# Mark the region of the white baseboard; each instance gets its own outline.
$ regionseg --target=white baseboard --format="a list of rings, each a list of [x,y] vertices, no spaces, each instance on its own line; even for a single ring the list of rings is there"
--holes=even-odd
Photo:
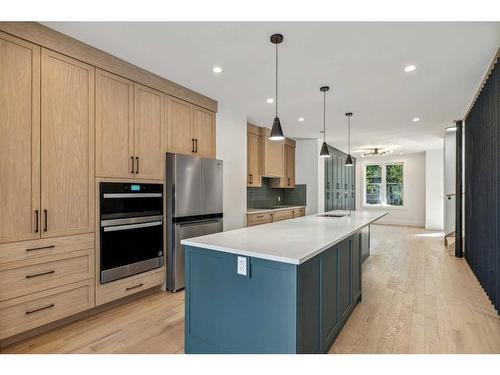
[[[377,221],[376,220],[375,224],[382,224],[393,225],[406,226],[423,227],[425,226],[425,222],[416,221],[398,220],[387,220],[381,219]]]

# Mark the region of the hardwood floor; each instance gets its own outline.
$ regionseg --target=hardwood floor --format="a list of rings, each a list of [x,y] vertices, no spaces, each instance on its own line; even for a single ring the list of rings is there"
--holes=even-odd
[[[357,307],[347,322],[329,353],[500,353],[500,319],[464,260],[448,255],[448,251],[442,244],[442,238],[420,228],[374,225],[372,229],[372,254],[363,265],[363,300]],[[168,293],[158,292],[140,299],[10,346],[3,349],[3,353],[182,353],[184,340],[184,293]]]

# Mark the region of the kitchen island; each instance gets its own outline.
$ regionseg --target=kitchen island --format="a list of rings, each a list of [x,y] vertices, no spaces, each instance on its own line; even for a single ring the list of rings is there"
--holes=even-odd
[[[386,214],[372,211],[352,211],[351,215],[342,217],[309,216],[183,240],[185,248],[185,277],[186,283],[185,306],[185,353],[322,353],[327,352],[362,295],[361,280],[361,230]]]

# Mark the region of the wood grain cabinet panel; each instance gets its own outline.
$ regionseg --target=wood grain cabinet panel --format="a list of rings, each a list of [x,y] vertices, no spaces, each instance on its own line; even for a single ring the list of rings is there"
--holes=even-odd
[[[0,340],[16,334],[57,320],[65,317],[94,307],[94,296],[93,279],[90,279],[29,295],[0,302]]]
[[[115,178],[132,178],[134,174],[133,165],[134,116],[134,86],[133,82],[97,68],[96,73],[96,99],[95,106],[96,128],[95,132],[96,154],[96,176]]]
[[[167,151],[172,153],[191,154],[194,152],[194,139],[192,133],[193,116],[192,105],[184,101],[174,98],[169,98],[169,118],[167,126]]]
[[[262,183],[261,180],[261,139],[260,132],[259,128],[252,124],[248,124],[247,127],[247,186],[252,187],[260,187]]]
[[[276,179],[271,179],[271,186],[275,188],[295,188],[295,141],[291,140],[287,138],[284,143],[283,150],[283,169],[284,173],[282,178]]]
[[[271,177],[284,177],[284,141],[273,141],[269,140],[270,129],[266,128],[261,128],[261,149],[262,153],[261,162],[261,168],[262,176]]]
[[[93,190],[94,166],[94,67],[46,49],[42,49],[41,83],[41,177],[42,237],[54,237],[89,232],[93,231]]]
[[[197,156],[209,158],[215,158],[215,114],[212,112],[199,107],[194,106],[193,111],[194,111],[193,122],[193,137],[195,140],[195,153]]]
[[[34,45],[0,32],[0,204],[1,208],[0,223],[0,243],[40,238],[39,229],[40,197],[40,133],[39,106],[40,84],[39,72],[40,68],[40,48]]]
[[[273,221],[273,213],[256,213],[254,214],[247,214],[247,227],[264,224],[272,223]]]
[[[164,145],[163,144],[164,137],[163,133],[164,129],[164,125],[165,103],[163,93],[135,83],[134,114],[134,149],[136,177],[146,179],[161,179],[163,175]]]

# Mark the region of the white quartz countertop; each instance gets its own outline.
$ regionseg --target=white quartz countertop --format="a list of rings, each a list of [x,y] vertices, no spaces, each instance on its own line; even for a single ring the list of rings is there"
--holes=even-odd
[[[352,211],[351,216],[337,217],[325,217],[313,215],[267,224],[260,225],[182,240],[181,244],[195,247],[253,257],[294,264],[300,264],[304,262],[346,238],[360,229],[372,223],[387,214],[387,212],[365,211]]]
[[[251,208],[247,209],[247,214],[254,214],[270,212],[278,211],[283,210],[288,210],[292,209],[305,208],[305,206],[287,206],[285,207],[276,208],[268,209],[263,209]]]

